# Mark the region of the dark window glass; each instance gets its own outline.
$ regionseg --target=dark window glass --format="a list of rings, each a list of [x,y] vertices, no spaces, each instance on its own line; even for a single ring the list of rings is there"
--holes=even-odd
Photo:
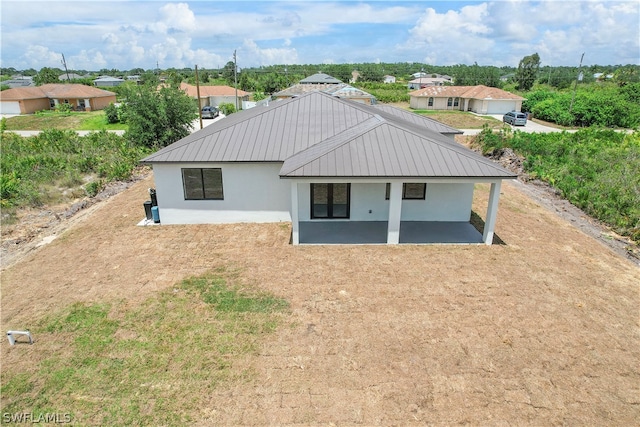
[[[448,98],[447,102],[447,106],[451,107],[452,105],[453,100],[450,96],[450,98]]]
[[[431,96],[428,100],[428,106],[433,106],[434,102],[434,98],[432,97]]]
[[[350,184],[346,183],[326,184],[324,183],[310,184],[311,196],[311,217],[315,219],[317,218],[321,219],[342,218],[349,218],[350,212]]]
[[[426,193],[426,183],[403,183],[403,189],[402,198],[406,200],[424,200]],[[385,200],[390,200],[390,190],[391,184],[387,182],[386,187],[385,196]]]
[[[202,200],[206,199],[219,200],[223,200],[223,192],[222,173],[220,168],[182,168],[182,174],[185,200]]]
[[[454,106],[459,106],[459,98],[455,98],[454,101]]]

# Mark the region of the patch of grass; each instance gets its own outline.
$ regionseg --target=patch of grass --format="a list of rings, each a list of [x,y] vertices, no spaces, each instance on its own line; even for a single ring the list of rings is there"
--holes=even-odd
[[[61,113],[53,111],[44,111],[36,114],[26,115],[11,117],[6,120],[6,130],[42,130],[49,129],[72,130],[124,130],[129,129],[127,125],[119,123],[115,124],[108,124],[105,116],[104,111],[80,112]]]
[[[503,127],[503,123],[500,121],[490,116],[481,116],[466,112],[460,111],[421,110],[410,110],[415,113],[427,116],[433,119],[458,129],[482,129],[486,125],[493,129],[498,129]]]
[[[289,306],[285,300],[237,284],[239,277],[222,269],[214,274],[191,278],[133,308],[128,308],[122,303],[74,304],[45,319],[32,331],[38,338],[35,344],[46,357],[29,372],[2,371],[3,412],[70,413],[74,423],[90,425],[185,425],[197,421],[200,404],[215,389],[223,388],[235,381],[248,381],[255,375],[251,368],[236,366],[237,359],[257,351],[266,336],[277,328]]]

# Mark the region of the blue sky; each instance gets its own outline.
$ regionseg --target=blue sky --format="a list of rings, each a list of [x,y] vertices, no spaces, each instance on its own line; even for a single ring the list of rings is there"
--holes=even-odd
[[[50,67],[62,68],[61,59],[64,53],[69,68],[84,70],[150,68],[192,67],[196,64],[202,68],[222,67],[237,49],[238,67],[253,67],[262,65],[375,62],[420,62],[435,65],[473,64],[503,66],[517,66],[521,57],[538,52],[543,65],[576,66],[585,52],[584,65],[640,64],[640,4],[639,0],[627,1],[564,0],[540,1],[192,1],[18,1],[2,0],[0,4],[1,66],[19,69]]]

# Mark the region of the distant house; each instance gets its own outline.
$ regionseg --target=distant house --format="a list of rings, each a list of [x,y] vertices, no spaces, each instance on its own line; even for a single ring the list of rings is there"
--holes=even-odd
[[[34,86],[33,78],[29,76],[13,76],[11,79],[0,82],[3,85],[9,86],[9,88],[14,88],[30,86]]]
[[[410,81],[408,84],[408,90],[414,90],[426,87],[427,86],[441,86],[452,83],[452,78],[448,76],[439,75],[435,75],[435,77],[429,76],[430,77],[423,76]]]
[[[428,76],[427,75],[427,73],[423,72],[417,72],[412,74],[412,77],[415,79]]]
[[[410,107],[414,109],[431,110],[449,110],[472,111],[479,114],[502,114],[511,111],[520,111],[522,106],[522,102],[525,98],[497,88],[480,85],[476,86],[428,86],[418,90],[409,93],[410,97]]]
[[[388,84],[395,83],[396,81],[396,77],[389,75],[385,75],[384,78],[383,82]]]
[[[115,87],[121,85],[125,80],[108,76],[103,76],[99,78],[94,80],[94,85],[97,87]]]
[[[273,94],[274,99],[286,99],[300,96],[310,92],[318,91],[329,94],[333,96],[350,100],[366,104],[376,104],[376,98],[372,95],[362,90],[349,85],[345,83],[333,84],[319,83],[321,84],[302,84],[300,83]]]
[[[292,222],[292,244],[317,243],[492,243],[502,180],[517,178],[514,174],[442,134],[456,130],[423,116],[389,106],[370,106],[342,99],[314,90],[302,96],[242,111],[218,121],[144,158],[142,162],[153,166],[160,221],[165,224]],[[470,222],[475,184],[483,182],[491,185],[483,231],[479,233]]]
[[[238,99],[238,108],[240,108],[243,101],[249,101],[250,93],[228,86],[210,86],[200,85],[199,90],[200,97],[199,100],[200,108],[208,105],[213,106],[219,106],[220,104],[227,103],[236,104],[236,92]],[[186,92],[188,96],[198,100],[198,92],[197,87],[183,82],[180,85],[180,89]]]
[[[343,82],[329,75],[322,73],[317,73],[299,81],[300,84],[338,84]]]
[[[75,73],[65,73],[61,75],[57,78],[61,81],[67,81],[81,79],[85,78],[85,77]]]
[[[116,102],[116,93],[80,84],[47,84],[41,86],[13,88],[0,92],[0,112],[4,114],[30,114],[37,111],[53,109],[60,104],[69,104],[74,110],[83,111],[101,110],[110,104]]]

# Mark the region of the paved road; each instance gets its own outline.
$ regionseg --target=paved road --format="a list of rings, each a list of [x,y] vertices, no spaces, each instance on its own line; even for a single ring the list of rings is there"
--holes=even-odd
[[[562,129],[555,128],[543,125],[539,123],[529,120],[527,120],[526,126],[514,126],[506,124],[504,126],[509,126],[513,129],[531,133],[538,132],[542,133],[557,132],[561,132]],[[475,135],[480,133],[482,129],[461,129],[464,135]],[[488,115],[502,122],[502,115],[496,115]],[[568,132],[576,132],[573,130],[568,130]]]

